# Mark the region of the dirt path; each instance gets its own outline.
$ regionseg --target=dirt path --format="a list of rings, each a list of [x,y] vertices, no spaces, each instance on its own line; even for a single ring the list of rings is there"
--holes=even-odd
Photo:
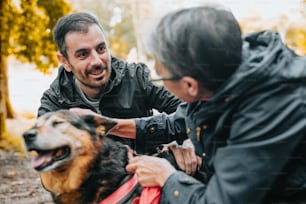
[[[46,191],[44,189],[41,184],[38,173],[31,167],[30,156],[28,155],[22,155],[17,152],[0,149],[0,204],[53,204],[50,194]],[[34,120],[30,120],[19,117],[19,118],[12,120],[7,120],[7,127],[9,132],[17,137],[21,137],[24,130],[29,128],[33,124]]]
[[[42,188],[38,174],[31,168],[30,163],[29,156],[19,156],[19,154],[15,152],[9,151],[0,150],[0,179],[1,183],[0,188],[0,203],[3,204],[49,204],[53,203],[49,193]]]

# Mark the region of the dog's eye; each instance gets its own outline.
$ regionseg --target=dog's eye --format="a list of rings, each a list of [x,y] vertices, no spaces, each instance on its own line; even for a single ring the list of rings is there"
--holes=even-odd
[[[53,121],[52,126],[54,127],[60,124],[64,123],[64,121]]]

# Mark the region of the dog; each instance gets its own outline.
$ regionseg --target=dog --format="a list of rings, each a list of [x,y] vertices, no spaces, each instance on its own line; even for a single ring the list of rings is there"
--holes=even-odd
[[[90,115],[80,116],[67,110],[59,110],[61,111],[47,113],[38,118],[33,128],[23,133],[24,144],[27,150],[38,154],[32,160],[32,165],[35,170],[39,172],[43,187],[52,194],[55,202],[64,204],[69,203],[77,204],[98,203],[104,199],[118,188],[124,181],[129,179],[130,175],[126,172],[125,167],[128,162],[128,147],[120,143],[104,137],[109,130],[116,125],[116,122],[107,118]],[[124,203],[128,203],[141,193],[141,186],[135,186],[134,192],[130,195]]]
[[[155,187],[149,188],[143,188],[138,184],[136,176],[128,174],[125,168],[128,163],[128,158],[132,151],[127,145],[117,142],[106,136],[107,132],[117,124],[114,120],[103,116],[93,115],[79,115],[68,110],[59,110],[59,111],[47,113],[38,118],[34,126],[23,133],[24,144],[26,149],[34,154],[32,160],[32,165],[35,170],[39,172],[42,184],[45,189],[51,193],[55,203],[60,204],[111,204],[116,203],[121,204],[138,203],[139,199],[144,197],[151,200],[144,203],[158,203],[160,194],[160,188]],[[161,145],[158,152],[155,156],[166,158],[176,169],[181,170],[178,166],[172,153]],[[203,181],[205,176],[199,170],[194,177]]]
[[[105,136],[109,130],[116,125],[115,121],[106,117],[90,115],[78,115],[68,110],[61,110],[48,113],[38,118],[34,126],[30,129],[24,132],[23,137],[26,149],[33,154],[32,165],[35,170],[39,172],[42,184],[45,189],[50,192],[55,202],[59,204],[64,204],[119,203],[133,203],[142,193],[143,189],[138,183],[134,175],[130,175],[126,172],[125,168],[128,163],[128,156],[131,150],[127,146],[113,140]],[[115,201],[109,199],[112,194],[116,192],[122,196]],[[129,189],[123,186],[129,181]],[[119,188],[125,189],[118,193]]]

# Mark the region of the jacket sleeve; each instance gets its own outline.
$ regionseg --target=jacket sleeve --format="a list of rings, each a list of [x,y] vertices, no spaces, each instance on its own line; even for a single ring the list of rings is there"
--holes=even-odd
[[[151,103],[151,107],[152,107],[160,112],[160,113],[163,112],[170,114],[168,113],[173,113],[176,109],[178,105],[182,102],[178,98],[173,95],[166,89],[162,86],[159,87],[155,85],[151,82],[149,80],[148,85],[148,92],[149,102]]]
[[[242,104],[232,118],[232,125],[230,129],[230,135],[225,146],[218,148],[212,159],[214,170],[214,174],[211,178],[207,186],[198,182],[181,172],[177,172],[170,176],[163,187],[161,203],[187,203],[191,204],[202,203],[224,203],[228,204],[259,203],[263,203],[267,194],[274,194],[280,196],[280,192],[284,192],[285,186],[289,189],[297,189],[304,185],[306,174],[302,171],[294,176],[292,185],[277,185],[277,179],[284,177],[281,183],[283,184],[287,182],[290,171],[295,171],[295,169],[287,168],[290,163],[295,162],[299,165],[304,165],[305,155],[295,156],[293,154],[303,139],[306,127],[305,110],[305,99],[301,99],[305,94],[304,90],[295,91],[288,89],[280,89],[251,97]],[[287,91],[292,92],[290,96]]]
[[[58,98],[51,89],[50,87],[49,89],[44,92],[42,96],[40,101],[41,103],[40,107],[38,109],[37,117],[38,117],[48,112],[56,111],[57,110],[65,108],[63,107],[64,106],[57,101],[59,101]]]
[[[175,140],[179,143],[182,143],[186,138],[187,140],[186,127],[184,113],[185,112],[186,104],[182,103],[175,112],[169,115],[165,113],[162,113],[154,116],[141,118],[135,120],[136,122],[136,150],[140,152],[152,152],[152,151],[156,152],[156,147],[161,144],[165,144]]]
[[[162,86],[157,86],[153,84],[150,80],[150,71],[146,65],[142,63],[138,64],[137,76],[142,78],[138,80],[142,83],[141,85],[143,90],[145,90],[146,99],[149,109],[153,108],[159,111],[159,112],[172,113],[176,110],[177,107],[182,101],[172,94],[166,89]]]

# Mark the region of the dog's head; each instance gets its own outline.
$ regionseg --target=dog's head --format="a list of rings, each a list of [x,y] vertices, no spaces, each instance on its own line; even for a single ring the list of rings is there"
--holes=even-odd
[[[68,168],[73,165],[74,162],[82,162],[83,159],[86,164],[93,156],[93,152],[99,151],[99,147],[104,136],[112,127],[116,125],[116,122],[105,117],[89,115],[80,116],[67,110],[60,110],[60,111],[48,113],[38,118],[34,126],[23,134],[24,143],[27,150],[36,153],[32,160],[32,165],[38,172],[47,172],[56,169],[60,169],[64,166]]]

